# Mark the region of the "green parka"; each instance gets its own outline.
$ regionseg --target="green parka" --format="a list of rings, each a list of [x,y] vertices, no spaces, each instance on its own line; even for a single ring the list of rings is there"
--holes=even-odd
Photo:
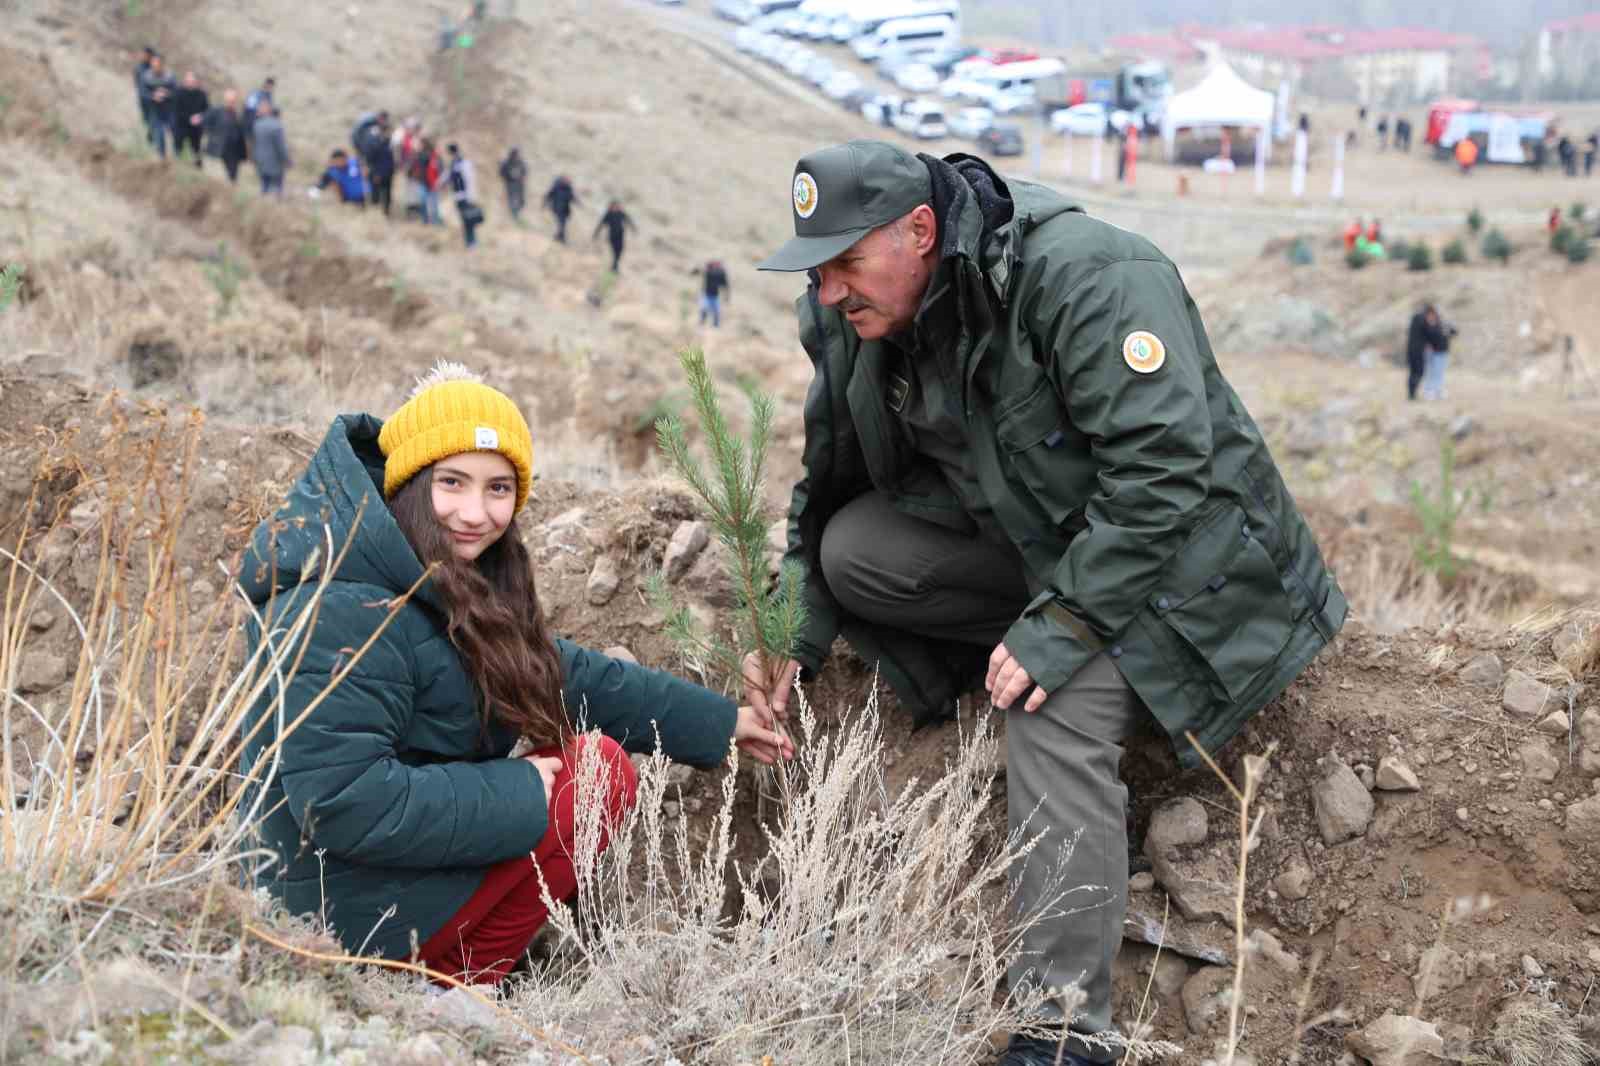
[[[979,485],[1039,591],[1004,637],[1006,646],[1045,691],[1058,690],[1089,658],[1106,649],[1173,741],[1184,765],[1198,763],[1184,732],[1214,751],[1298,674],[1343,625],[1347,606],[1251,418],[1216,364],[1199,314],[1174,265],[1147,240],[1097,220],[1050,189],[1024,182],[1005,183],[982,161],[960,154],[941,161],[928,156],[943,260],[950,276],[957,327],[932,340],[959,375],[966,430]],[[797,302],[801,340],[816,369],[805,403],[804,475],[791,497],[788,557],[806,568],[809,621],[796,658],[814,672],[840,633],[882,672],[920,721],[952,713],[956,696],[980,676],[989,651],[868,624],[844,611],[829,591],[820,563],[821,534],[831,516],[859,493],[877,489],[902,512],[969,533],[977,529],[936,466],[914,452],[890,408],[885,376],[894,359],[885,341],[862,341],[840,312],[820,306],[815,284]]]
[[[375,640],[347,678],[287,738],[275,771],[264,765],[261,837],[277,857],[257,875],[292,912],[325,914],[349,949],[401,958],[437,931],[471,897],[490,865],[531,852],[547,829],[546,799],[538,770],[526,760],[507,758],[516,736],[496,723],[484,731],[475,688],[448,636],[438,592],[426,582]],[[241,585],[274,632],[306,606],[326,555],[324,525],[337,549],[352,542],[324,595],[303,659],[288,685],[284,721],[292,721],[387,618],[390,599],[410,589],[424,571],[382,498],[383,458],[377,444],[381,421],[363,415],[338,417],[281,511],[256,529],[241,572]],[[704,688],[558,640],[566,708],[634,753],[653,751],[657,743],[674,759],[704,768],[718,764],[727,753],[737,714],[732,703]],[[279,733],[270,694],[253,709],[251,725],[265,716],[266,726],[247,744],[244,764],[252,768]],[[253,625],[247,636],[255,648],[262,633]]]

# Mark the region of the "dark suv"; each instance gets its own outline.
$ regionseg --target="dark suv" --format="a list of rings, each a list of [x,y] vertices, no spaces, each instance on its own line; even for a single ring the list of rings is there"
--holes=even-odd
[[[1024,144],[1020,128],[1014,123],[1005,122],[992,124],[977,137],[977,145],[980,153],[993,156],[1017,156],[1023,154]]]

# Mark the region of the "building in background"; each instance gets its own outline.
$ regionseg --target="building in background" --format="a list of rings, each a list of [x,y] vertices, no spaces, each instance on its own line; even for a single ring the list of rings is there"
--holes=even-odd
[[[1591,13],[1548,22],[1539,29],[1535,46],[1535,63],[1540,89],[1553,98],[1575,98],[1600,93],[1600,13]]]
[[[1115,50],[1147,51],[1159,44],[1169,48],[1184,44],[1224,59],[1251,82],[1269,85],[1287,81],[1299,91],[1327,97],[1350,99],[1373,106],[1394,106],[1418,101],[1480,81],[1491,74],[1492,57],[1485,43],[1476,37],[1417,28],[1358,30],[1332,26],[1226,29],[1188,25],[1171,35],[1145,35],[1113,38],[1108,45]]]

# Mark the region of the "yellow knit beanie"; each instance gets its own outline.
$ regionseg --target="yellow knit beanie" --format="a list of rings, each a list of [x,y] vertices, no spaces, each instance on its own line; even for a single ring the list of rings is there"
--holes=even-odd
[[[461,364],[442,360],[426,375],[419,379],[410,399],[385,422],[379,434],[379,446],[386,459],[384,496],[391,499],[410,478],[433,463],[449,456],[472,451],[494,451],[504,456],[514,467],[518,480],[516,510],[522,509],[530,490],[532,471],[532,441],[527,423],[514,403]]]

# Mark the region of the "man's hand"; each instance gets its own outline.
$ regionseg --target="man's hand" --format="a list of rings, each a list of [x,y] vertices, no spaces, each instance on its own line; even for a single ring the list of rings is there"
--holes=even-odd
[[[1031,676],[1001,642],[991,654],[985,684],[993,705],[1001,709],[1008,709],[1014,701],[1033,688],[1022,709],[1026,712],[1034,712],[1048,699],[1048,693],[1041,687],[1034,685]]]
[[[740,749],[765,765],[772,765],[780,759],[791,759],[795,755],[792,741],[773,729],[771,717],[751,706],[742,706],[738,708],[734,736],[735,741]]]
[[[778,667],[775,678],[768,678],[760,652],[752,652],[744,658],[741,672],[745,687],[745,700],[756,710],[764,715],[769,715],[780,723],[787,721],[787,706],[794,680],[800,665],[794,660],[786,660]]]

